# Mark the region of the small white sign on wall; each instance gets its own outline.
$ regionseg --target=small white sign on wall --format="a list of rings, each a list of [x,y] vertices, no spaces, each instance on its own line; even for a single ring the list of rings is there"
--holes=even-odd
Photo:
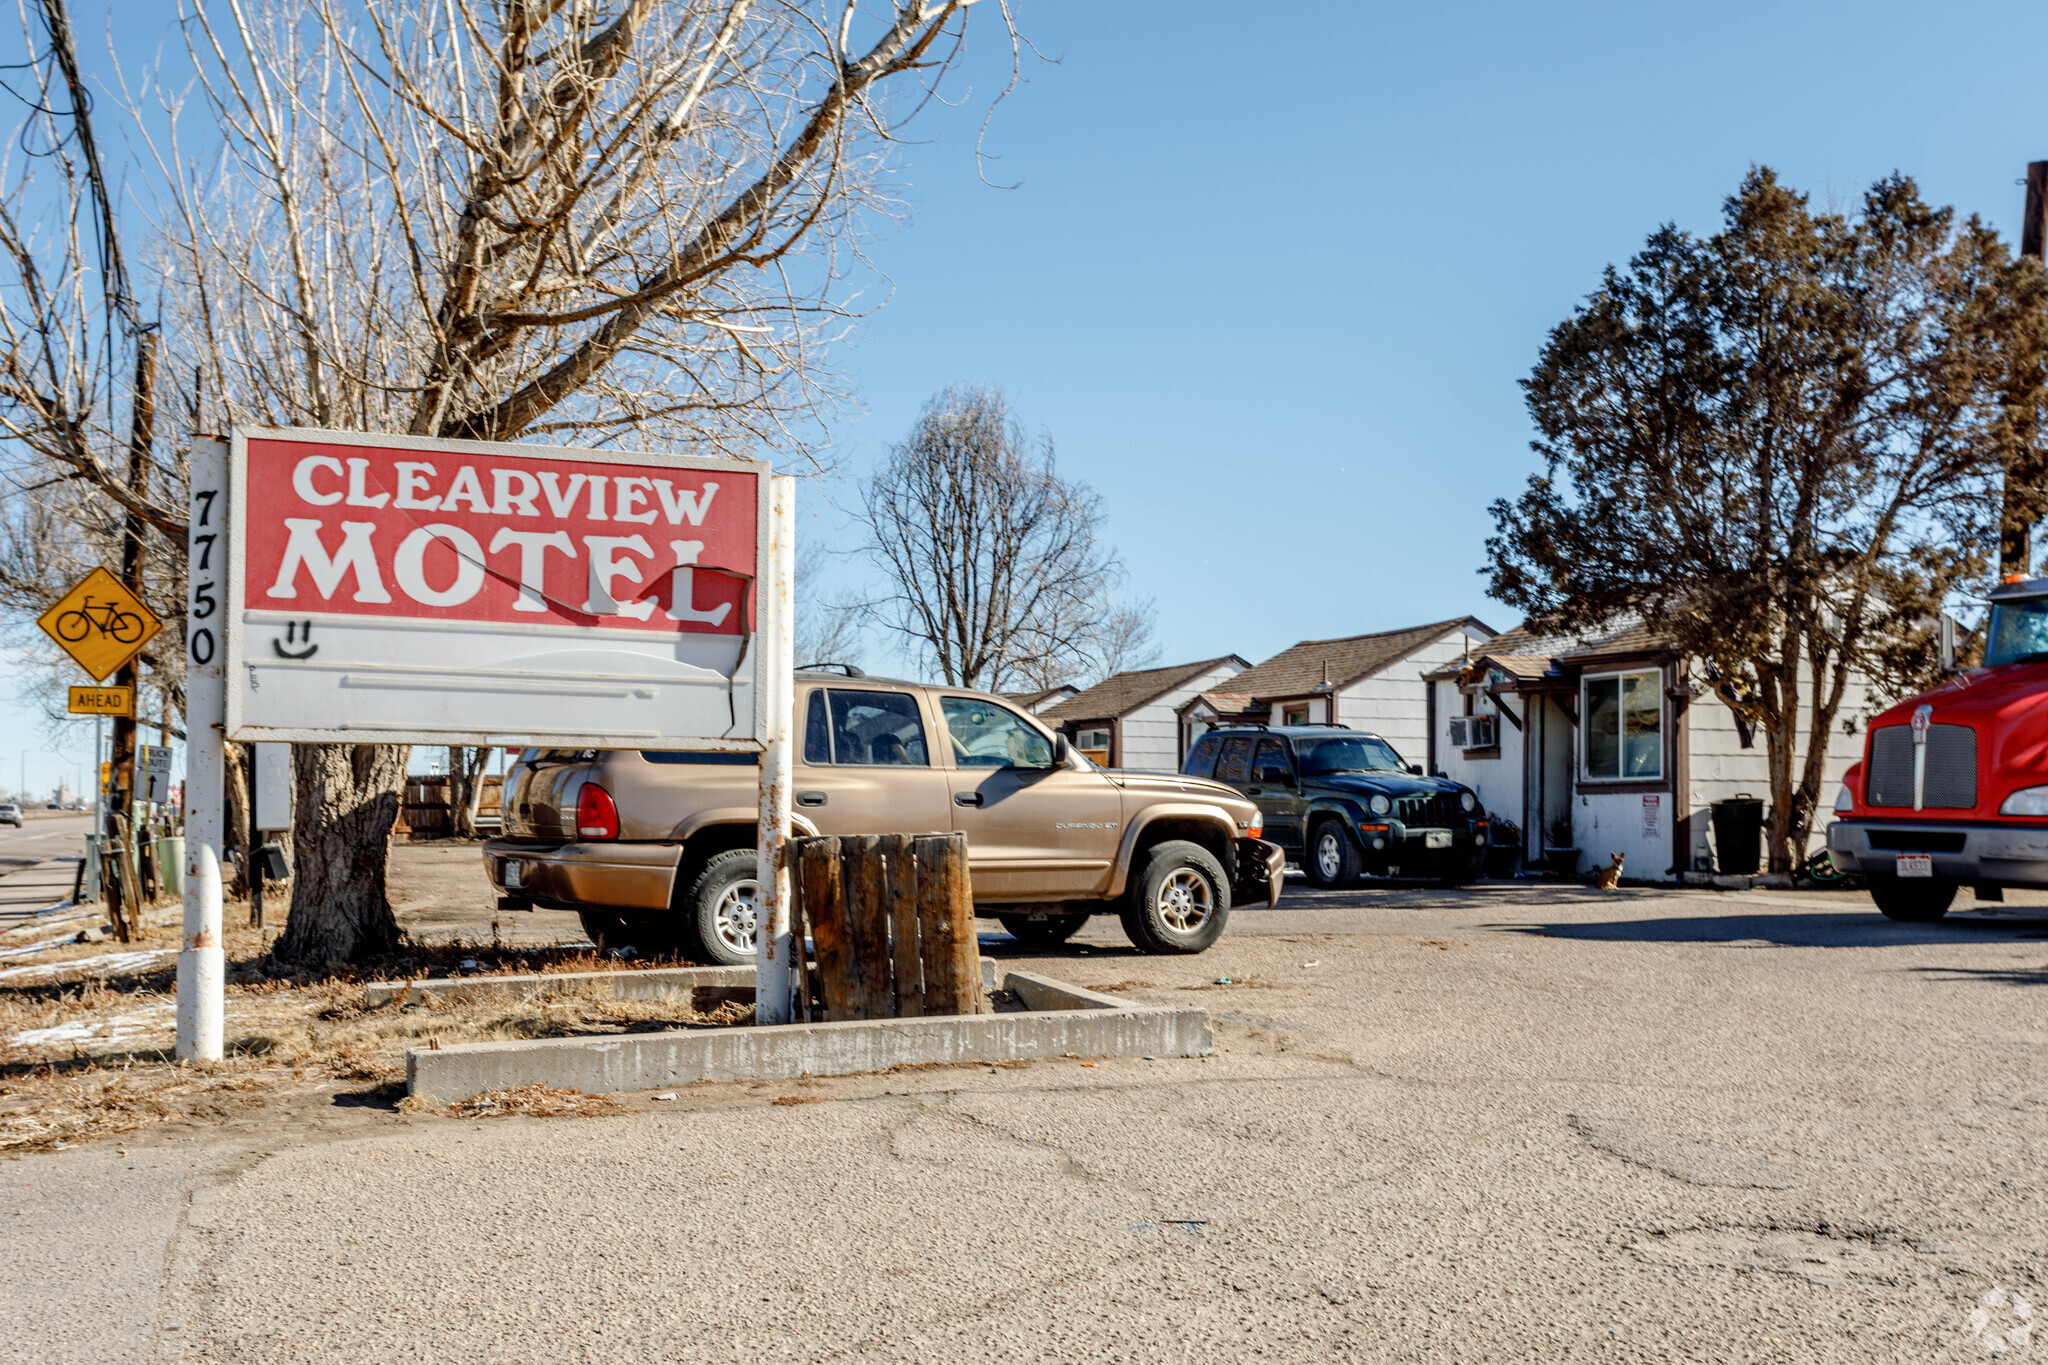
[[[1660,837],[1662,793],[1651,793],[1642,795],[1642,835],[1647,838]]]

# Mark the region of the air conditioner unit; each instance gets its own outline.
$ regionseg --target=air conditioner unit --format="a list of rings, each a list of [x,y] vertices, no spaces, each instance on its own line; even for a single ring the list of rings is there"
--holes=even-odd
[[[1490,714],[1451,717],[1449,721],[1450,746],[1460,749],[1484,748],[1495,747],[1498,743],[1498,717]]]

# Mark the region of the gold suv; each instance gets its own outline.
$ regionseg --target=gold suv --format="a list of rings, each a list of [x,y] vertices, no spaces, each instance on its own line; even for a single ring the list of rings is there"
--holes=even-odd
[[[795,680],[800,749],[794,786],[794,821],[798,835],[965,832],[976,906],[1029,946],[1046,949],[1069,938],[1094,913],[1116,912],[1135,945],[1154,954],[1202,952],[1221,934],[1237,891],[1277,902],[1285,856],[1262,838],[1259,806],[1221,783],[1178,775],[1101,770],[1034,719],[992,696],[956,688],[871,678],[849,669],[846,676],[804,671]],[[508,909],[537,905],[578,911],[592,940],[726,964],[751,961],[755,934],[757,765],[753,756],[686,752],[551,749],[525,751],[508,780],[503,835],[485,844],[484,862]]]

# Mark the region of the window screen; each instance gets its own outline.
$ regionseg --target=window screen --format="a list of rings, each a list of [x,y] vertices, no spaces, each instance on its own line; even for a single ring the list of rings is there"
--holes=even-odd
[[[1586,775],[1591,778],[1657,778],[1662,776],[1662,702],[1659,671],[1647,671],[1590,679],[1584,683],[1583,713]]]

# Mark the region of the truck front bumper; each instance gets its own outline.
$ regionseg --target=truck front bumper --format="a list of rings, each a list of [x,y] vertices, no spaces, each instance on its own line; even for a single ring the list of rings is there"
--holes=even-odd
[[[2048,887],[2048,826],[1881,820],[1841,820],[1828,825],[1827,845],[1832,863],[1842,872],[1874,876],[1893,876],[1899,854],[1924,854],[1931,858],[1935,877],[1968,884]]]

